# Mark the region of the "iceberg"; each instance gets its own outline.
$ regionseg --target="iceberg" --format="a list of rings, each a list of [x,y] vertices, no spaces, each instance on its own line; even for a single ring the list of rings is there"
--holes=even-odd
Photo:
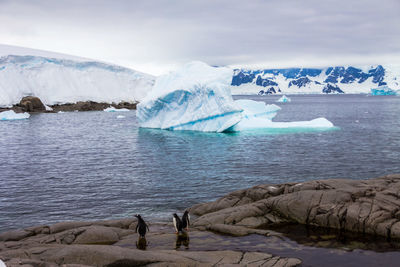
[[[276,116],[277,112],[281,109],[279,106],[273,104],[271,105],[267,105],[263,102],[256,101],[250,100],[238,100],[234,102],[243,109],[243,119],[239,123],[226,130],[229,132],[236,132],[252,130],[269,129],[288,129],[292,128],[297,129],[324,129],[333,128],[334,126],[330,121],[325,118],[319,118],[308,121],[280,122],[273,122],[272,119]]]
[[[275,102],[285,103],[290,102],[291,102],[291,99],[287,97],[284,95]]]
[[[118,109],[114,107],[111,106],[107,108],[102,111],[109,112],[126,112],[131,110],[124,108]]]
[[[332,123],[324,118],[319,118],[309,121],[281,122],[273,122],[272,120],[281,108],[274,104],[268,105],[262,102],[244,99],[234,101],[231,94],[229,85],[231,81],[232,70],[225,68],[214,68],[200,62],[192,62],[175,72],[159,77],[156,81],[154,87],[137,107],[137,117],[141,128],[156,128],[170,130],[186,130],[210,132],[234,132],[263,129],[286,129],[290,128],[299,129],[324,129],[334,127]]]
[[[0,121],[16,120],[27,119],[30,117],[30,114],[25,112],[26,113],[16,113],[12,110],[10,110],[8,111],[0,112]]]
[[[233,73],[231,69],[223,67],[211,67],[204,63],[200,62],[192,62],[185,65],[180,69],[169,74],[161,76],[157,79],[153,88],[141,102],[137,107],[137,116],[140,126],[146,128],[156,128],[172,130],[188,130],[210,132],[222,132],[236,124],[242,119],[242,110],[233,100],[230,90],[230,85]]]
[[[399,93],[386,86],[386,85],[384,86],[380,86],[376,88],[372,88],[371,91],[371,95],[375,96],[382,95],[396,95]]]

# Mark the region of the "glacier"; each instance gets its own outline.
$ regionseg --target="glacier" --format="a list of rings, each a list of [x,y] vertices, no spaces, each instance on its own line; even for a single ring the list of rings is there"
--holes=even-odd
[[[0,121],[18,120],[24,119],[28,119],[30,116],[30,114],[25,112],[26,113],[16,113],[12,110],[7,111],[1,112],[0,113]]]
[[[327,129],[335,126],[325,118],[319,118],[309,121],[281,122],[273,122],[272,120],[281,108],[274,104],[268,105],[263,102],[244,99],[234,101],[229,88],[232,71],[228,68],[218,67],[211,67],[201,62],[193,62],[187,64],[180,69],[167,75],[161,76],[156,80],[153,90],[137,106],[137,117],[141,128],[156,128],[170,130],[186,130],[210,132],[233,132],[266,129],[287,129],[291,128],[300,129]]]
[[[46,106],[57,104],[74,103],[81,101],[90,101],[111,103],[113,102],[117,103],[122,101],[131,102],[139,102],[150,91],[154,83],[154,77],[131,69],[96,61],[65,55],[50,52],[31,49],[24,49],[10,46],[0,45],[0,107],[9,107],[20,102],[23,96],[35,96],[40,98]]]
[[[284,103],[291,102],[291,99],[287,97],[284,95],[282,97],[277,100],[277,102]]]
[[[172,130],[191,130],[209,132],[222,132],[239,122],[242,118],[242,109],[235,104],[231,95],[229,86],[232,78],[232,70],[224,67],[215,68],[201,62],[191,62],[176,71],[166,75],[161,76],[157,79],[153,88],[148,94],[137,106],[137,116],[140,127],[165,129]]]

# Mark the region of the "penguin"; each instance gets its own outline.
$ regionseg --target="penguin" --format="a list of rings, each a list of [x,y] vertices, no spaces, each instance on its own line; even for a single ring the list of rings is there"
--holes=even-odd
[[[186,230],[187,231],[189,230],[190,220],[190,216],[188,210],[186,210],[183,215],[182,218],[182,228]]]
[[[183,231],[183,227],[182,227],[183,225],[181,220],[175,212],[173,215],[173,222],[176,232],[176,234],[184,232]]]
[[[140,237],[144,238],[147,230],[149,231],[149,228],[146,223],[141,216],[142,215],[136,214],[138,215],[134,215],[138,220],[138,222],[136,228],[136,232],[138,232],[140,236]]]

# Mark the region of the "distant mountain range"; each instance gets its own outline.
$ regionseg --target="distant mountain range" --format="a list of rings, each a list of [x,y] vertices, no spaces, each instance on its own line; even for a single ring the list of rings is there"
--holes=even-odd
[[[251,70],[253,69],[235,69],[232,81],[232,93],[236,95],[243,94],[311,94],[334,93],[352,93],[356,94],[363,93],[368,93],[374,88],[385,85],[392,89],[396,90],[400,90],[400,65],[384,66],[379,65],[366,67],[341,66],[322,68],[299,68]]]

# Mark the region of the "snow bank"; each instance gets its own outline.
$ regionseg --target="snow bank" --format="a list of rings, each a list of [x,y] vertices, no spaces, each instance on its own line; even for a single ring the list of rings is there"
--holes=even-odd
[[[85,101],[106,102],[108,103],[125,101],[132,102],[139,101],[144,97],[154,84],[154,77],[126,68],[94,61],[66,59],[59,55],[55,59],[53,53],[49,52],[47,57],[45,51],[39,51],[42,53],[34,53],[35,50],[29,49],[25,53],[32,53],[27,55],[13,55],[11,47],[5,51],[12,54],[5,55],[1,51],[5,46],[0,46],[0,55],[4,55],[0,59],[0,107],[9,107],[19,102],[23,96],[33,95],[39,97],[44,104],[48,105],[68,103],[75,103],[79,101]],[[20,50],[16,49],[15,52],[22,53]]]
[[[124,108],[118,109],[114,107],[111,106],[103,110],[106,112],[126,112],[131,110]]]
[[[242,119],[241,109],[235,103],[232,98],[230,91],[230,85],[232,78],[232,70],[228,68],[215,68],[201,62],[193,62],[187,64],[177,71],[158,78],[152,90],[141,102],[137,107],[137,115],[140,126],[148,128],[157,128],[173,130],[190,130],[212,132],[221,132],[234,125]]]
[[[284,95],[275,102],[285,103],[290,102],[291,102],[291,99],[287,97]]]
[[[0,121],[12,120],[16,120],[27,119],[30,117],[30,114],[25,112],[26,113],[16,113],[12,110],[7,111],[1,112],[0,113]]]

